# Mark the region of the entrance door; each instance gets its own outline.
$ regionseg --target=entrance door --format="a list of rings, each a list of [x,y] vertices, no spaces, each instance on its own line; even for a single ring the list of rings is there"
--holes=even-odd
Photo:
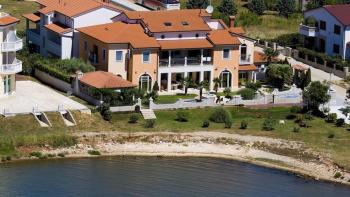
[[[220,74],[221,88],[230,88],[231,86],[232,75],[231,74],[229,71],[224,71]]]
[[[11,77],[10,75],[6,75],[6,77],[5,75],[3,79],[4,95],[9,95],[11,92]]]

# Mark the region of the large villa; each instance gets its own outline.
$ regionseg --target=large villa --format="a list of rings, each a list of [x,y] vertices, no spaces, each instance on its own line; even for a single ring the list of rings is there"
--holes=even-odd
[[[192,10],[134,11],[119,11],[112,4],[91,0],[68,1],[40,0],[41,9],[37,13],[25,15],[27,22],[28,41],[37,51],[46,56],[52,56],[64,59],[74,57],[81,58],[90,63],[98,70],[110,72],[131,82],[146,90],[151,90],[156,80],[159,85],[160,91],[176,93],[183,90],[180,81],[189,76],[195,84],[205,80],[210,83],[210,90],[213,90],[213,78],[220,78],[220,91],[226,88],[237,89],[240,77],[249,80],[255,80],[257,68],[254,64],[254,41],[244,36],[242,28],[234,27],[235,17],[230,17],[230,24],[229,28],[222,20],[212,19],[210,14],[203,10],[196,9]],[[83,5],[76,9],[78,1]],[[99,16],[97,11],[107,13]],[[35,23],[34,27],[29,25],[30,21]],[[84,24],[79,20],[84,17]],[[99,20],[92,19],[98,15]]]

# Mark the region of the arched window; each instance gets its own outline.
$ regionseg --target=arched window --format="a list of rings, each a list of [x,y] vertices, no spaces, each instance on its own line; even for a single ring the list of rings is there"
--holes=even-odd
[[[247,58],[247,45],[246,44],[242,44],[240,48],[241,60],[246,60]]]
[[[152,85],[152,80],[151,76],[147,74],[142,74],[144,75],[140,76],[139,81],[139,88],[142,90],[144,90],[148,92],[151,91]]]
[[[220,75],[220,87],[223,88],[231,88],[232,84],[232,75],[230,71],[226,70],[224,71],[222,71]]]

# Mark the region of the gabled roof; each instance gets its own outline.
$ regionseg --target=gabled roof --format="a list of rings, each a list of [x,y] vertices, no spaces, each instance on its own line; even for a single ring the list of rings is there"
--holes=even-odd
[[[104,7],[116,10],[116,11],[120,11],[118,7],[117,7],[112,4],[103,2],[103,0],[37,0],[37,2],[45,8],[40,9],[39,12],[45,14],[55,11],[69,17],[74,17],[93,10]]]
[[[238,34],[242,35],[246,33],[245,32],[243,28],[241,27],[230,27],[229,30],[231,33]]]
[[[132,88],[137,86],[127,80],[125,80],[118,76],[116,76],[109,72],[99,71],[94,72],[86,73],[78,80],[85,84],[99,89],[113,89]]]
[[[173,10],[151,11],[153,12],[147,11],[126,11],[125,14],[129,19],[134,20],[142,20],[144,24],[150,31],[154,33],[165,32],[176,32],[199,31],[210,31],[211,29],[203,19],[203,17],[207,17],[211,16],[204,10],[196,9],[186,9],[182,10]]]
[[[72,29],[64,25],[57,23],[53,23],[45,25],[46,28],[50,30],[59,34],[64,34],[72,31]]]
[[[0,26],[4,26],[19,22],[20,20],[16,18],[9,15],[7,16],[1,17],[0,20]]]
[[[131,44],[133,48],[158,48],[159,46],[155,38],[151,37],[144,33],[144,29],[142,28],[140,24],[128,24],[121,22],[114,22],[116,23],[111,23],[93,26],[81,28],[77,30],[84,34],[85,34],[102,42],[110,44]]]
[[[241,44],[238,38],[233,36],[226,30],[214,30],[210,32],[208,36],[209,40],[215,45],[237,45]]]
[[[325,5],[324,8],[325,9],[338,20],[344,25],[350,25],[350,4],[341,4],[337,5]]]

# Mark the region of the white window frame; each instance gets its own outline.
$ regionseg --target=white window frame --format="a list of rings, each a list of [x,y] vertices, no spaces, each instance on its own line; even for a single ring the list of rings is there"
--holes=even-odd
[[[151,52],[148,50],[144,51],[142,51],[142,63],[150,63],[151,61]],[[144,57],[145,53],[148,53],[148,61],[144,61]]]
[[[224,48],[222,51],[222,57],[224,60],[228,60],[231,59],[231,52],[230,48]],[[228,56],[226,59],[225,54],[225,50],[228,50]]]
[[[115,62],[122,62],[123,60],[123,51],[121,50],[116,50],[115,54],[116,56],[115,60],[117,61]],[[121,59],[117,59],[118,56],[117,55],[120,51],[121,55]]]
[[[232,77],[233,77],[231,72],[229,70],[225,70],[221,72],[219,77],[220,81],[220,88],[232,88]],[[223,86],[224,80],[224,75],[227,75],[227,86]]]

